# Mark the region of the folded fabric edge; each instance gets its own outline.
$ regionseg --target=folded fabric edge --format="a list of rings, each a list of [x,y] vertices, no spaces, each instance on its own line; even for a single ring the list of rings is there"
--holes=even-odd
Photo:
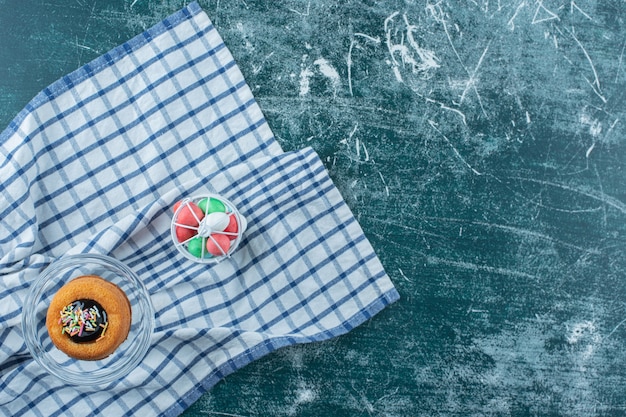
[[[7,138],[14,134],[21,123],[29,114],[52,97],[67,91],[75,85],[90,77],[101,68],[109,64],[118,60],[130,51],[138,49],[147,43],[153,38],[167,31],[173,26],[202,12],[202,10],[198,3],[194,1],[180,10],[172,14],[150,28],[104,54],[85,64],[68,74],[60,78],[38,93],[16,116],[0,134],[0,143],[6,142]]]
[[[399,293],[393,288],[383,294],[340,326],[328,330],[313,337],[304,337],[296,338],[287,336],[273,337],[258,344],[252,348],[232,358],[201,381],[197,386],[182,397],[173,405],[165,411],[163,415],[172,417],[180,415],[204,394],[217,384],[222,379],[249,364],[281,348],[300,344],[316,342],[327,340],[346,334],[351,330],[367,321],[400,298]]]

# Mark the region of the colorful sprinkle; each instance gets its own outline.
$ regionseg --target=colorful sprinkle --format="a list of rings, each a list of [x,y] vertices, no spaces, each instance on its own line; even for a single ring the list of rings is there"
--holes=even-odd
[[[92,300],[77,300],[67,305],[60,313],[59,324],[62,324],[61,333],[66,334],[76,342],[84,342],[94,340],[102,335],[101,327],[104,323],[104,330],[108,324],[106,312],[99,304]]]

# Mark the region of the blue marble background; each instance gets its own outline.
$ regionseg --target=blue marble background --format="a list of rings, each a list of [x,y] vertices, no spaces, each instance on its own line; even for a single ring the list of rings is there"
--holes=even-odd
[[[408,0],[404,1],[200,0],[236,59],[282,147],[287,151],[311,145],[322,157],[332,177],[367,234],[402,297],[400,301],[348,335],[330,341],[280,350],[229,376],[185,412],[184,416],[443,416],[626,415],[626,98],[626,2],[615,0]],[[0,0],[0,122],[4,127],[33,96],[51,82],[146,29],[187,3],[173,0]]]

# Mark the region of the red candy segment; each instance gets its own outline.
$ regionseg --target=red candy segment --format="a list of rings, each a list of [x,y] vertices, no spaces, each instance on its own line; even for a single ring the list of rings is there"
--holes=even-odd
[[[197,231],[197,230],[179,226],[176,226],[175,230],[176,234],[177,240],[182,243],[194,236],[196,235]]]
[[[176,221],[177,224],[192,227],[192,228],[176,226],[176,236],[179,242],[184,242],[197,234],[197,228],[205,213],[195,204],[192,202],[186,202],[182,207],[178,213]],[[177,211],[182,203],[178,202],[174,207],[174,211]]]
[[[208,252],[215,256],[222,256],[227,253],[230,248],[230,241],[229,237],[223,234],[214,233],[207,239],[206,248]]]
[[[195,203],[191,202],[187,202],[180,210],[177,217],[177,223],[180,224],[195,227],[199,226],[199,221],[204,217],[204,213]]]
[[[233,235],[227,235],[230,240],[233,240],[237,238],[237,234],[239,229],[238,223],[235,215],[231,213],[228,226],[224,229],[224,232],[229,233],[233,233]]]

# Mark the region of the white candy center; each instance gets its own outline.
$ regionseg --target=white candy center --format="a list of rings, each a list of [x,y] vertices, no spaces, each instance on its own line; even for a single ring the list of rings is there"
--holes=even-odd
[[[199,226],[198,233],[201,237],[208,237],[211,233],[216,232],[220,232],[224,230],[229,224],[230,219],[228,214],[223,212],[213,212],[215,213],[210,213],[204,217]]]

